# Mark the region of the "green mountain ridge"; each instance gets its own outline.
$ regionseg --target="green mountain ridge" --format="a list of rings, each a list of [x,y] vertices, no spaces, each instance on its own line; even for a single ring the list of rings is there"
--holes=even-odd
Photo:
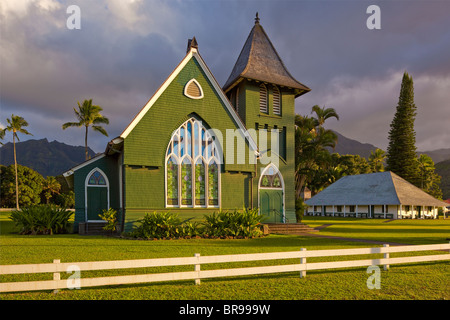
[[[73,167],[85,161],[85,150],[84,146],[72,146],[56,141],[49,142],[46,138],[38,140],[32,139],[16,143],[17,162],[21,165],[29,167],[38,172],[44,177],[60,175]],[[0,164],[7,166],[14,164],[13,151],[13,144],[9,142],[0,148]],[[91,157],[96,154],[92,149],[88,148],[88,153]]]

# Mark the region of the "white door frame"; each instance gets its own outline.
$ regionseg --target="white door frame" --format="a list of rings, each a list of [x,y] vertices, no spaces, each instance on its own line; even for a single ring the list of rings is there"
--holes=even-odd
[[[88,195],[87,197],[88,192],[88,188],[107,188],[107,207],[109,210],[110,206],[109,181],[107,177],[107,176],[100,168],[96,167],[90,171],[86,177],[85,182],[85,221],[88,222],[104,222],[104,220],[88,220],[88,214],[87,216],[88,210]],[[89,185],[88,183],[90,176],[96,171],[97,171],[104,177],[106,184],[107,185]]]

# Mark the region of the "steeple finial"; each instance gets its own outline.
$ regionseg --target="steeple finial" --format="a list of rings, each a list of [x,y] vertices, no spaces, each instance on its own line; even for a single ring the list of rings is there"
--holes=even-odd
[[[260,21],[258,14],[258,12],[256,12],[255,23],[255,24],[259,24],[259,19]]]
[[[193,39],[188,39],[187,51],[188,53],[191,49],[192,48],[198,49],[198,44],[195,37],[191,38]]]

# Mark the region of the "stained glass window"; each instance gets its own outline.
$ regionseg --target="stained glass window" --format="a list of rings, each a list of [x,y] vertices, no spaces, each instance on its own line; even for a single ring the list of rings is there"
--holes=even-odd
[[[188,157],[185,157],[182,163],[181,168],[181,189],[182,205],[192,205],[192,166],[190,161]]]
[[[171,156],[168,160],[166,165],[167,167],[167,204],[172,205],[178,205],[178,165],[176,160],[174,156]]]
[[[90,177],[88,181],[88,184],[91,185],[106,185],[106,181],[104,177],[99,171],[95,171]]]
[[[279,171],[275,168],[271,166],[270,166],[263,172],[263,176],[261,178],[260,187],[267,188],[282,188],[281,176]]]
[[[212,160],[209,165],[208,168],[208,183],[209,205],[217,206],[218,204],[218,182],[219,172],[218,167],[214,160]]]
[[[196,162],[195,165],[195,204],[198,205],[203,206],[206,204],[205,201],[205,183],[206,179],[205,172],[205,165],[202,159],[199,158]]]
[[[217,145],[211,134],[203,125],[201,121],[191,118],[180,126],[174,133],[167,149],[166,158],[166,175],[167,179],[166,198],[166,205],[174,207],[186,206],[189,207],[197,206],[202,207],[219,206],[220,163],[221,155]]]

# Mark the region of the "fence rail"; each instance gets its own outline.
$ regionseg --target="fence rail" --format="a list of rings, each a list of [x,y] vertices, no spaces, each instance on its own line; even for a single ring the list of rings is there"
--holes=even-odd
[[[195,280],[195,284],[200,284],[200,279],[227,277],[286,272],[300,272],[301,277],[306,277],[306,271],[369,266],[375,265],[384,266],[385,271],[392,264],[416,263],[420,262],[450,260],[450,244],[395,246],[391,247],[386,244],[382,247],[322,250],[313,250],[309,251],[304,248],[298,251],[262,253],[204,256],[196,254],[192,257],[166,258],[107,261],[79,262],[70,262],[62,263],[58,260],[53,260],[53,263],[36,264],[0,265],[0,274],[18,274],[53,273],[53,280],[17,282],[6,282],[0,283],[0,292],[36,291],[43,290],[55,290],[59,289],[128,284],[183,280]],[[175,266],[194,265],[194,271],[117,276],[72,279],[60,280],[60,273],[64,272],[120,269]],[[201,264],[207,264],[275,260],[281,259],[300,259],[298,264],[291,264],[210,270],[201,270]],[[307,263],[307,258],[358,255],[366,255],[368,254],[383,254],[383,258],[370,259]],[[409,252],[417,252],[419,251],[447,251],[442,254],[390,258],[390,253]]]

